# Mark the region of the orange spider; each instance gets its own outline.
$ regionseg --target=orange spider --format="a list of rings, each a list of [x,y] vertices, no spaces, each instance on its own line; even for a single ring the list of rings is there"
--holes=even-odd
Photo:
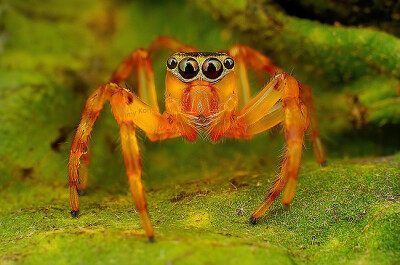
[[[144,229],[150,241],[154,242],[154,234],[148,213],[141,178],[141,160],[135,130],[136,126],[144,131],[151,141],[162,140],[182,136],[190,141],[195,140],[198,134],[205,135],[213,141],[218,141],[223,137],[249,140],[254,135],[265,131],[279,124],[283,124],[287,146],[281,166],[281,171],[266,198],[254,212],[249,220],[254,224],[265,213],[286,184],[286,188],[283,198],[283,203],[288,204],[292,201],[302,153],[303,137],[306,129],[310,127],[310,134],[316,158],[319,164],[325,165],[324,150],[319,136],[310,87],[302,84],[273,64],[270,59],[251,48],[241,45],[235,45],[228,52],[204,53],[191,46],[185,45],[168,37],[159,37],[151,45],[148,51],[144,49],[136,50],[123,60],[114,72],[110,82],[95,89],[88,98],[70,153],[69,172],[71,215],[77,217],[79,210],[78,191],[85,191],[87,182],[89,161],[89,156],[86,150],[92,128],[105,102],[110,101],[113,114],[120,126],[122,148],[131,190]],[[165,112],[161,114],[158,106],[153,72],[149,54],[162,47],[176,51],[167,61],[167,70],[165,82]],[[247,68],[264,71],[271,75],[273,79],[251,100],[247,72]],[[134,68],[137,74],[139,97],[125,88],[121,88],[119,84],[128,77]],[[82,157],[83,165],[79,173],[80,160]]]

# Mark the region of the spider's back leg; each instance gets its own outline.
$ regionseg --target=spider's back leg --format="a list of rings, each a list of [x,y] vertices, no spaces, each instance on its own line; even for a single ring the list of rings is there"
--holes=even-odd
[[[199,51],[195,47],[188,45],[176,40],[173,38],[166,36],[160,36],[152,42],[148,49],[150,53],[152,53],[158,50],[163,47],[174,51],[177,52],[195,52]]]
[[[248,78],[248,68],[255,70],[261,70],[266,72],[272,76],[283,71],[278,67],[268,58],[257,51],[249,47],[242,45],[236,45],[231,47],[229,51],[229,55],[234,59],[235,63],[235,68],[237,79],[237,83],[239,91],[239,107],[243,107],[251,99],[250,86]]]
[[[119,84],[124,80],[130,75],[132,71],[135,71],[137,76],[138,82],[138,88],[139,96],[143,102],[148,104],[158,111],[159,109],[157,99],[157,95],[154,80],[154,75],[149,54],[145,49],[137,49],[130,54],[118,65],[111,78],[111,82]]]
[[[300,93],[300,97],[304,103],[307,107],[309,115],[310,121],[309,127],[308,131],[310,132],[310,137],[313,147],[314,154],[318,163],[323,166],[326,166],[326,159],[325,150],[319,135],[318,123],[317,120],[312,93],[311,87],[304,84],[300,84],[301,86]]]

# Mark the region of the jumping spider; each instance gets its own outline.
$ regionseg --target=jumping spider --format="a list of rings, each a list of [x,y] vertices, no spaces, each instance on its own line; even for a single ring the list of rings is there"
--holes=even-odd
[[[137,127],[143,130],[151,141],[163,140],[182,136],[191,142],[199,135],[205,135],[212,141],[219,141],[222,137],[249,140],[254,135],[265,131],[279,124],[283,124],[287,148],[281,166],[281,170],[268,195],[251,216],[250,221],[254,224],[267,210],[286,185],[282,203],[288,204],[292,201],[295,191],[295,186],[300,164],[305,130],[309,128],[317,163],[325,165],[325,153],[319,136],[310,87],[299,82],[274,64],[266,57],[252,48],[241,45],[236,45],[226,52],[205,53],[168,37],[160,37],[151,44],[149,50],[137,49],[124,59],[115,70],[109,83],[102,85],[93,91],[88,99],[70,151],[69,172],[71,215],[77,217],[79,210],[78,192],[86,190],[89,155],[86,151],[92,128],[105,102],[110,101],[114,116],[120,126],[122,149],[132,193],[144,229],[151,242],[154,240],[154,234],[148,213],[141,178],[141,160],[135,131]],[[161,114],[158,106],[153,72],[149,55],[161,46],[176,51],[167,61],[167,70],[165,82],[165,112]],[[271,80],[254,98],[250,98],[250,91],[247,72],[247,68],[264,71],[271,75]],[[139,96],[118,85],[130,75],[135,69],[138,79]],[[84,162],[79,174],[80,158]]]

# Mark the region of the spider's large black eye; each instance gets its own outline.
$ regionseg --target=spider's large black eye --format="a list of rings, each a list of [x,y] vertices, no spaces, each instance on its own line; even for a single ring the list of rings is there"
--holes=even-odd
[[[210,58],[205,61],[204,62],[202,66],[202,71],[205,76],[210,79],[215,79],[219,77],[222,74],[223,70],[221,62],[218,59],[214,58]]]
[[[177,60],[173,57],[172,57],[168,59],[167,63],[167,67],[172,70],[173,69],[177,66]]]
[[[198,74],[199,70],[199,68],[198,64],[196,60],[192,58],[186,58],[182,60],[181,60],[178,66],[180,75],[184,78],[186,79],[190,79],[194,77]]]
[[[223,63],[224,63],[225,68],[230,69],[232,69],[234,66],[234,60],[231,58],[226,58]]]

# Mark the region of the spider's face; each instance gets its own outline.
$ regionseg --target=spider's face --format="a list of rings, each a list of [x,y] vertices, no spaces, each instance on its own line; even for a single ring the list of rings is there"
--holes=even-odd
[[[236,80],[234,73],[234,60],[225,53],[215,53],[194,52],[190,53],[174,53],[167,61],[166,92],[166,102],[173,100],[174,101],[180,102],[180,111],[195,117],[203,116],[206,117],[221,111],[224,104],[232,95],[237,95]],[[169,110],[168,103],[166,108]]]

